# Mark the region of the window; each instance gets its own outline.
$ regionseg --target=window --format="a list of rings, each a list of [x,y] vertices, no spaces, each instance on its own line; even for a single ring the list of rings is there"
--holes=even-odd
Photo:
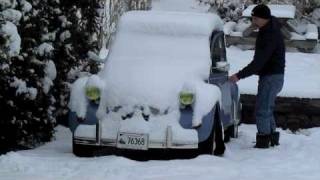
[[[217,32],[219,33],[213,33],[213,37],[211,41],[211,54],[212,66],[216,66],[216,62],[222,61],[226,61],[226,52],[225,47],[224,34],[221,32]]]

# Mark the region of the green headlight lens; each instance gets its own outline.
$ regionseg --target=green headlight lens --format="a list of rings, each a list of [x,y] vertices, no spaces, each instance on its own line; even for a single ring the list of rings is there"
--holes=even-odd
[[[180,103],[183,105],[191,105],[193,103],[194,99],[194,94],[189,92],[181,92],[180,95]]]
[[[100,97],[100,89],[96,87],[86,87],[85,93],[86,93],[87,98],[93,101],[95,101],[99,99]]]

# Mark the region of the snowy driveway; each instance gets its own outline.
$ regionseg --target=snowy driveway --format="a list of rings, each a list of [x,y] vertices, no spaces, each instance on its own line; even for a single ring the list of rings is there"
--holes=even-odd
[[[204,179],[216,179],[220,180],[229,179],[233,179],[272,180],[270,179],[281,180],[287,179],[294,180],[318,180],[320,176],[320,158],[319,154],[320,144],[320,128],[315,128],[306,130],[299,134],[292,134],[289,132],[281,131],[281,145],[277,147],[264,150],[251,148],[254,144],[256,129],[254,125],[240,125],[239,139],[233,139],[227,145],[227,149],[224,157],[217,157],[206,155],[201,155],[194,159],[184,160],[154,161],[139,162],[127,159],[122,157],[110,156],[91,158],[80,158],[76,157],[72,154],[71,141],[71,134],[68,129],[61,127],[57,127],[56,140],[34,150],[27,151],[11,152],[5,155],[0,156],[0,180],[69,180],[73,179],[82,180],[125,180],[129,179],[134,180],[147,179],[154,180],[175,179],[179,180]]]

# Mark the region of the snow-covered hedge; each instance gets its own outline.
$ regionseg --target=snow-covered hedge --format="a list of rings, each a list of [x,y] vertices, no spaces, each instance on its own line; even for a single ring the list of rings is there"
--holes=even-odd
[[[48,19],[38,17],[38,13],[45,11],[44,7],[47,6],[47,2],[32,2],[32,4],[26,0],[2,0],[0,3],[0,36],[2,40],[0,44],[0,65],[1,69],[0,74],[0,81],[1,85],[0,92],[0,149],[5,151],[20,148],[31,148],[51,139],[54,131],[55,122],[53,105],[55,100],[50,91],[55,77],[54,72],[56,71],[54,63],[50,60],[51,56],[47,56],[36,52],[37,47],[42,43],[38,36],[44,33],[38,29],[48,29],[48,24],[42,22],[48,22]]]

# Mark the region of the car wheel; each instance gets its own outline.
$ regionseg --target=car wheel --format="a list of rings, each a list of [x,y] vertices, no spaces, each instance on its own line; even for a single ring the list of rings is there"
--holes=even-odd
[[[220,156],[223,155],[223,154],[225,150],[225,146],[223,138],[223,128],[220,121],[219,116],[218,110],[216,110],[214,118],[214,126],[212,129],[212,131],[208,139],[200,143],[199,144],[199,149],[201,154],[208,154]]]
[[[73,152],[76,156],[81,157],[90,157],[94,156],[95,147],[93,146],[88,145],[76,144],[73,142]]]

